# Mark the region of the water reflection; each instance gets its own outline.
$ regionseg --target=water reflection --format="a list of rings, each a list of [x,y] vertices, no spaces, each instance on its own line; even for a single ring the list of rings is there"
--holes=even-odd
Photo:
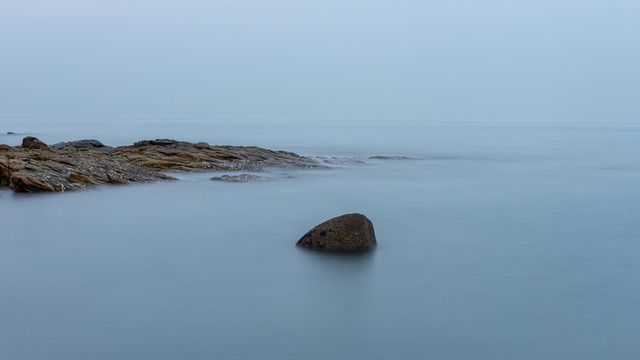
[[[303,273],[301,279],[307,284],[322,289],[321,293],[313,292],[322,299],[319,303],[324,304],[334,312],[339,312],[345,317],[353,320],[365,318],[370,312],[369,303],[373,290],[374,262],[375,264],[376,250],[359,254],[346,254],[319,252],[311,251],[307,249],[298,248],[297,254],[305,259],[306,266],[300,268]]]

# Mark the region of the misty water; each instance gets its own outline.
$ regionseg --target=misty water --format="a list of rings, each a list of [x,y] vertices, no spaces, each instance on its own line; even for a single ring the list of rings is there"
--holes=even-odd
[[[214,144],[256,145],[315,157],[330,168],[315,170],[274,169],[265,174],[275,180],[249,183],[223,183],[208,180],[221,173],[177,174],[181,181],[127,186],[103,186],[90,191],[52,194],[18,194],[0,190],[0,357],[4,359],[594,359],[636,359],[640,352],[640,125],[601,123],[543,124],[471,122],[244,121],[2,120],[0,143],[19,145],[23,136],[33,135],[48,143],[94,137],[113,147],[151,138],[170,138]],[[308,229],[331,217],[350,212],[363,212],[373,221],[379,245],[372,254],[359,256],[320,254],[296,248],[294,244]]]

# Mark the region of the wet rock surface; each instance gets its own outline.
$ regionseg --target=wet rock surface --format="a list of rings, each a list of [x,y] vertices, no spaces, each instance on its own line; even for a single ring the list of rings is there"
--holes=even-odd
[[[380,160],[412,160],[412,158],[404,156],[392,156],[380,155],[376,155],[374,156],[370,156],[369,159]]]
[[[210,178],[214,181],[231,182],[245,182],[268,181],[273,179],[260,176],[249,174],[241,174],[237,175],[224,175]]]
[[[305,234],[296,244],[298,246],[320,251],[337,252],[355,253],[368,251],[375,247],[377,243],[372,223],[366,216],[356,213],[351,214],[347,214],[330,219],[318,225]]]
[[[229,146],[212,146],[206,143],[191,143],[167,139],[145,140],[137,142],[131,146],[109,147],[96,140],[81,140],[56,144],[48,146],[35,137],[25,137],[21,146],[0,145],[0,187],[8,187],[18,192],[36,192],[81,190],[101,184],[120,184],[170,180],[176,179],[161,172],[187,172],[221,170],[234,171],[258,171],[269,167],[292,168],[313,168],[321,166],[315,161],[290,152],[274,151],[257,147]]]

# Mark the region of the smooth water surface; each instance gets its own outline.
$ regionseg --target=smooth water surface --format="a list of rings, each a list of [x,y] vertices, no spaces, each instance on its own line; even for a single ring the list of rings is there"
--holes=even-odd
[[[640,241],[640,124],[529,124],[382,122],[297,122],[1,120],[0,132],[13,131],[19,135],[0,135],[0,143],[18,144],[24,135],[34,135],[48,143],[94,137],[110,145],[121,145],[147,138],[172,138],[216,144],[256,145],[314,156],[333,167],[321,170],[272,170],[276,181],[235,184],[209,181],[212,174],[179,174],[180,182],[101,187],[87,192],[25,195],[0,190],[0,357],[4,359],[596,359],[636,359],[640,354]],[[363,212],[373,221],[379,245],[372,254],[361,256],[340,256],[306,252],[293,245],[307,230],[326,219],[348,212]],[[404,156],[410,159],[371,159],[372,155]]]

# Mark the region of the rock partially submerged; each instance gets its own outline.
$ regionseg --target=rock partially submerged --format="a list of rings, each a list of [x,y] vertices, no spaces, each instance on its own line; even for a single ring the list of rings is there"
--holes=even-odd
[[[377,243],[372,223],[366,216],[356,213],[352,213],[333,218],[318,225],[305,234],[295,245],[315,250],[335,252],[346,252],[350,253],[363,252],[367,251],[375,247]]]
[[[166,139],[146,140],[137,142],[132,146],[109,147],[96,140],[81,140],[55,144],[50,147],[35,137],[25,137],[21,146],[0,145],[0,187],[8,187],[18,192],[69,191],[89,188],[101,184],[113,184],[136,183],[176,179],[161,172],[187,172],[221,170],[232,171],[244,170],[249,171],[258,171],[268,167],[309,168],[320,167],[316,161],[290,152],[274,151],[257,147],[225,146],[212,146],[206,143],[192,143]]]
[[[412,158],[404,156],[393,156],[381,155],[377,155],[375,156],[370,156],[369,159],[378,160],[412,160]]]
[[[249,174],[240,174],[238,175],[224,175],[210,178],[212,180],[216,181],[229,182],[246,182],[267,181],[271,179],[260,176]]]

